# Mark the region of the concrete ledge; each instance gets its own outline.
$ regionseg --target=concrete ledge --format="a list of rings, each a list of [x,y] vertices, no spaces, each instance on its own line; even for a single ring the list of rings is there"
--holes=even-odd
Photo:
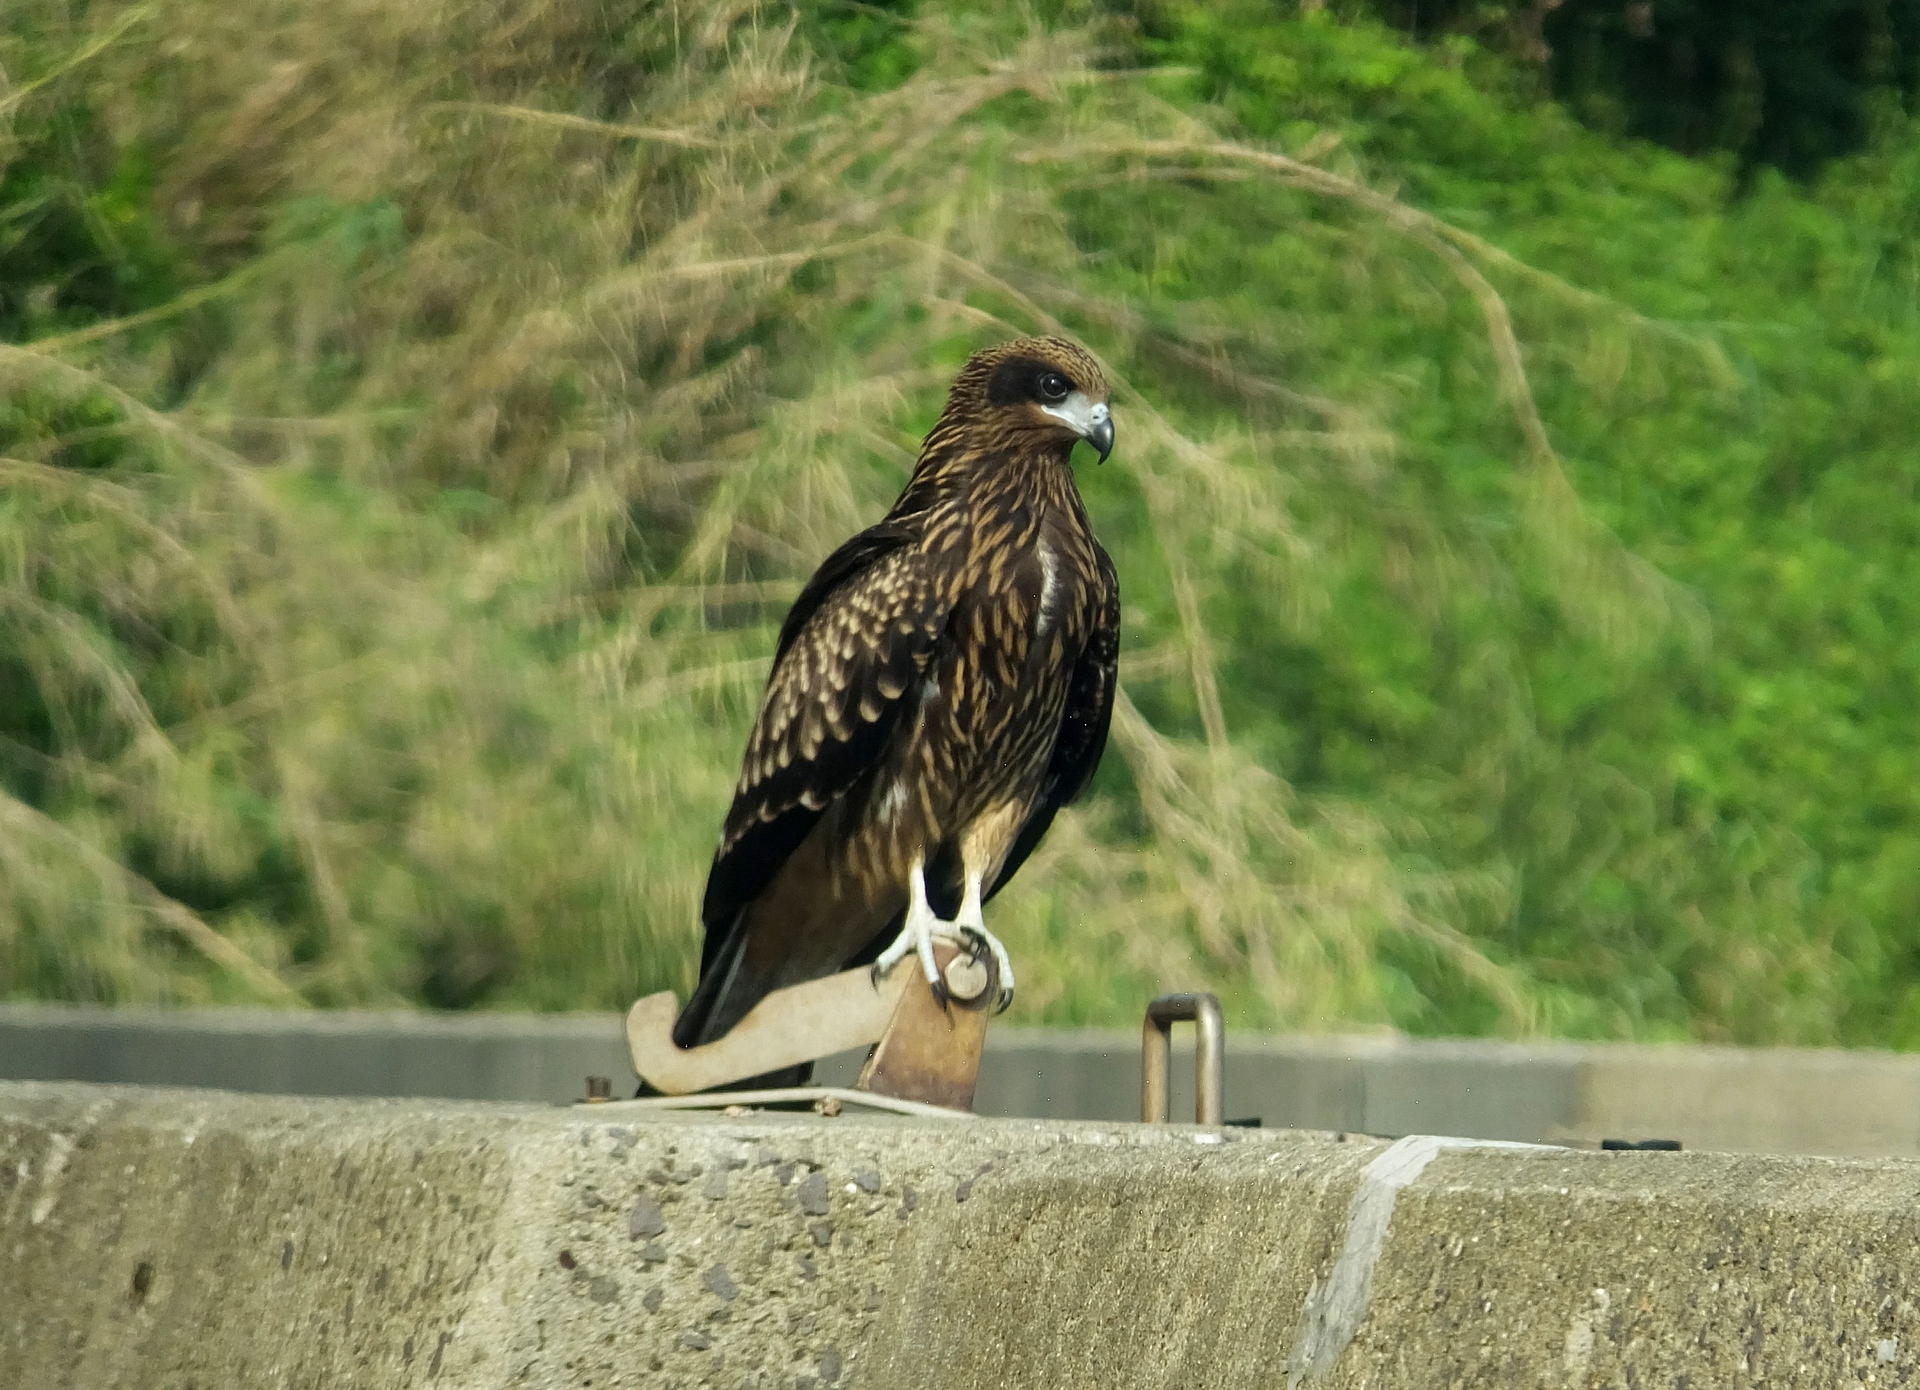
[[[0,1084],[0,1363],[10,1387],[669,1386],[1268,1386],[1391,1387],[1617,1385],[1898,1385],[1912,1382],[1920,1339],[1920,1165],[1902,1162],[1551,1150],[1278,1133],[991,1121],[955,1125],[846,1117],[645,1118],[628,1109],[250,1098],[211,1092]]]
[[[1920,1056],[1867,1052],[1300,1036],[1264,1037],[1228,1033],[1227,1113],[1282,1126],[1392,1135],[1423,1132],[1589,1145],[1607,1137],[1677,1139],[1689,1148],[1859,1156],[1920,1156]],[[581,1096],[587,1074],[630,1077],[617,1015],[445,1015],[214,1010],[166,1011],[0,1004],[0,1078],[210,1086],[267,1093],[565,1101]],[[994,1029],[989,1036],[976,1105],[988,1115],[1123,1121],[1138,1116],[1139,1039],[1133,1032]],[[1177,1046],[1172,1114],[1192,1115],[1191,1064]],[[822,1068],[822,1080],[847,1085],[859,1059],[843,1058]]]

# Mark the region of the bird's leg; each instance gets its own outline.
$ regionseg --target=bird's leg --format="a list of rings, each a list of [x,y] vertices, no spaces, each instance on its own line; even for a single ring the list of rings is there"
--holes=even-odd
[[[982,893],[983,871],[969,866],[966,875],[963,901],[954,923],[976,958],[983,952],[991,954],[997,967],[1000,990],[995,1012],[1004,1012],[1009,1006],[1014,995],[1015,979],[1010,957],[1004,946],[984,925]]]
[[[939,918],[930,907],[925,883],[923,858],[916,857],[909,872],[910,903],[903,930],[875,961],[872,972],[875,979],[890,970],[911,952],[917,954],[928,982],[938,999],[945,999],[945,988],[936,965],[932,944],[936,935],[954,940],[953,925]]]

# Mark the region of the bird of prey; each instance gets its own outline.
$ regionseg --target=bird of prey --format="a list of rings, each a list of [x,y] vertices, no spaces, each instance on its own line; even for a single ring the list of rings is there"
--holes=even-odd
[[[982,906],[1016,873],[1064,806],[1085,789],[1106,744],[1116,684],[1120,598],[1112,561],[1095,539],[1069,463],[1076,441],[1088,440],[1104,462],[1115,440],[1106,379],[1089,353],[1058,337],[1013,340],[973,355],[959,374],[903,492],[884,518],[834,551],[811,577],[788,613],[704,894],[701,978],[673,1028],[683,1048],[719,1038],[769,992],[866,963],[883,972],[913,954],[941,998],[931,942],[940,935],[996,960],[1004,1009],[1015,987],[1011,961],[984,924]]]

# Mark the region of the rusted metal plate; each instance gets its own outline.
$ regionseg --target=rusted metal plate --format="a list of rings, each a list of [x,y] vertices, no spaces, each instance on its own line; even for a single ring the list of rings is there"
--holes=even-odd
[[[909,960],[876,982],[864,967],[779,990],[767,996],[721,1039],[695,1048],[681,1049],[672,1041],[671,1028],[680,1006],[676,994],[667,990],[644,998],[632,1005],[626,1020],[627,1041],[636,1072],[654,1088],[667,1095],[689,1094],[871,1044],[880,1039],[910,982],[923,994],[929,993],[919,972]]]
[[[998,993],[997,971],[990,956],[974,958],[941,939],[934,946],[936,964],[948,984],[948,999],[937,999],[918,970],[911,971],[913,983],[902,993],[893,1016],[857,1084],[858,1088],[877,1094],[970,1112],[990,1009]]]

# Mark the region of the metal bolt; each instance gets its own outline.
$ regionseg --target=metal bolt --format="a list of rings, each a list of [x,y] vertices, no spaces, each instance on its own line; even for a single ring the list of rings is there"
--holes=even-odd
[[[955,956],[947,965],[944,972],[944,979],[950,995],[958,1001],[969,1003],[981,997],[989,985],[989,967],[983,959],[964,952]]]

